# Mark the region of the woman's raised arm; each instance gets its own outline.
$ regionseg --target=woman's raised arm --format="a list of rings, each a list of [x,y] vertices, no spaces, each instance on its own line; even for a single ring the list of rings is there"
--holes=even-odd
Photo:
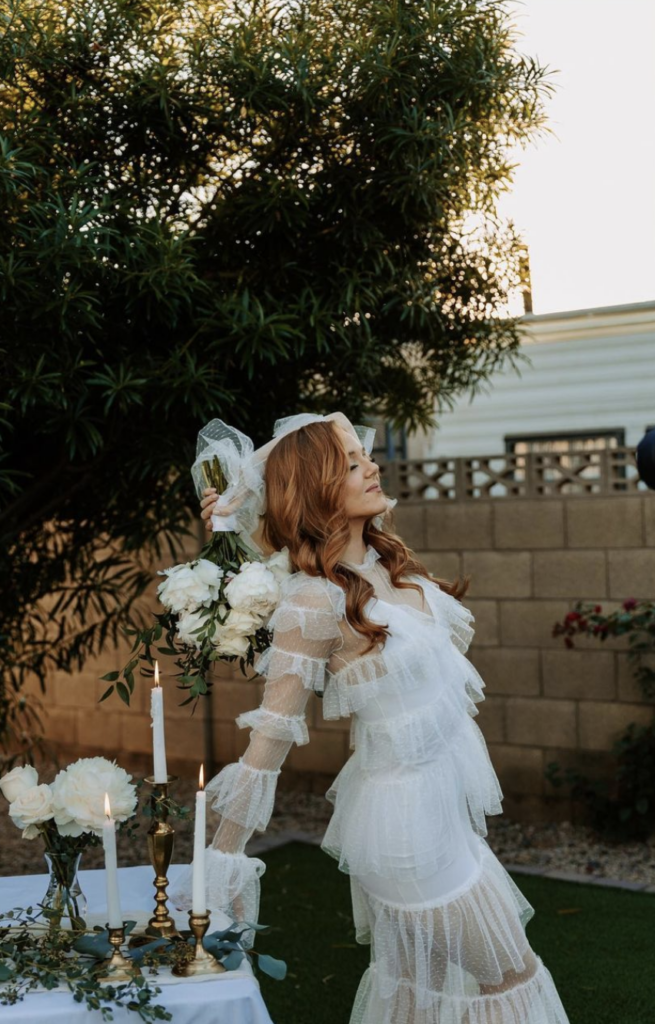
[[[259,908],[259,878],[266,868],[262,861],[244,854],[246,843],[255,831],[265,831],[272,813],[276,787],[282,764],[293,744],[302,745],[310,740],[304,715],[311,691],[323,691],[328,659],[343,643],[338,621],[342,611],[340,598],[326,588],[325,581],[296,574],[283,583],[283,597],[269,624],[273,632],[272,646],[258,659],[256,670],[267,678],[260,707],[237,717],[237,725],[252,728],[249,746],[237,762],[228,765],[207,785],[207,793],[222,818],[206,856],[208,907],[225,911],[238,919],[256,922]],[[177,890],[175,903],[185,907],[189,894]]]

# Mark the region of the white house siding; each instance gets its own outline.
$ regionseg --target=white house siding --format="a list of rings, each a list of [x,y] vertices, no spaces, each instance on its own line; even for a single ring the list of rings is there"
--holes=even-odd
[[[410,459],[438,455],[444,457],[488,455],[504,452],[506,436],[550,434],[623,428],[626,446],[636,446],[647,426],[655,425],[655,302],[651,302],[524,317],[525,339],[522,347],[532,364],[521,364],[520,377],[509,368],[492,376],[488,392],[460,398],[452,411],[445,411],[440,418],[438,431],[409,438],[407,454]]]

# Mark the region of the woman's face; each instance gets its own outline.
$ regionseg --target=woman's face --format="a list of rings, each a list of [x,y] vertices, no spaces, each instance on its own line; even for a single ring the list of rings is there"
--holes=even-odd
[[[385,512],[387,508],[387,500],[379,483],[379,467],[370,457],[357,438],[338,426],[337,432],[348,459],[348,474],[344,488],[345,512],[349,519],[369,518]]]

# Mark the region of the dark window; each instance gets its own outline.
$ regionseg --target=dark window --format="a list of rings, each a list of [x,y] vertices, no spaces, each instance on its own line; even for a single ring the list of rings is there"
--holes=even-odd
[[[573,449],[593,451],[612,449],[625,446],[625,431],[622,427],[604,430],[590,431],[576,431],[548,434],[520,435],[510,435],[505,438],[506,451],[521,455],[533,452],[565,453]]]

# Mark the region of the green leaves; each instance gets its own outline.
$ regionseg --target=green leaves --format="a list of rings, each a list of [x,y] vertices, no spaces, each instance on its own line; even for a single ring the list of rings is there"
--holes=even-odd
[[[112,950],[111,944],[109,942],[107,930],[102,930],[98,929],[96,934],[90,934],[79,937],[73,944],[74,951],[78,953],[91,956],[98,960],[102,960],[109,956]]]
[[[283,980],[286,976],[287,970],[287,966],[285,962],[266,954],[258,954],[257,963],[260,969],[265,973],[276,980]]]
[[[109,413],[115,401],[120,412],[127,413],[132,405],[141,405],[143,402],[142,389],[148,382],[146,378],[140,377],[130,368],[124,364],[120,364],[116,367],[106,366],[102,371],[89,378],[88,385],[98,385],[102,390],[105,414]]]
[[[107,931],[99,927],[82,935],[57,926],[47,929],[33,927],[38,921],[31,908],[24,910],[18,908],[2,915],[0,919],[0,954],[12,964],[0,963],[0,982],[4,983],[0,993],[0,1005],[12,1005],[36,989],[53,990],[62,984],[68,987],[75,1001],[84,1005],[87,1011],[99,1011],[102,1021],[114,1020],[112,1011],[121,1007],[133,1013],[142,1021],[171,1020],[173,1016],[154,1000],[161,990],[149,983],[145,976],[136,977],[126,982],[107,984],[101,981],[104,962],[111,952]],[[126,934],[130,932],[135,924],[126,921]]]
[[[264,441],[278,415],[340,408],[353,418],[374,417],[410,427],[429,426],[449,400],[515,359],[520,329],[505,309],[508,291],[517,281],[522,242],[494,216],[496,200],[512,178],[505,151],[542,129],[546,71],[513,49],[511,21],[500,5],[469,0],[307,0],[301,5],[260,5],[96,0],[92,17],[82,0],[7,0],[5,30],[0,39],[0,339],[0,495],[1,653],[12,669],[4,728],[26,737],[39,730],[18,698],[24,679],[77,670],[134,625],[153,561],[180,543],[198,509],[189,474],[198,426],[217,415]],[[473,209],[486,227],[473,248],[463,226]],[[127,703],[134,669],[107,683]],[[174,643],[151,638],[169,653]]]

